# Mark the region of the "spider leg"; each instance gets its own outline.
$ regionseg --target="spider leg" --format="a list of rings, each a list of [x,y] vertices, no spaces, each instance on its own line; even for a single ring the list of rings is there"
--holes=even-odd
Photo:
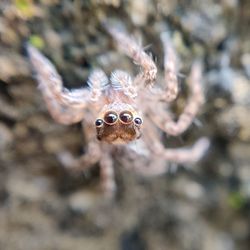
[[[100,162],[100,170],[101,186],[102,190],[105,194],[107,197],[112,198],[116,190],[116,186],[114,178],[114,173],[113,162],[112,157],[107,153],[103,153]]]
[[[171,102],[175,99],[176,99],[178,92],[178,86],[177,71],[178,73],[177,66],[177,57],[170,39],[168,33],[164,32],[163,34],[162,32],[161,38],[164,50],[164,62],[165,76],[165,80],[167,84],[166,90],[163,93],[162,99],[166,101],[167,102]]]
[[[139,144],[137,149],[126,148],[126,152],[129,159],[123,159],[124,166],[128,165],[130,169],[131,168],[139,174],[145,176],[151,176],[160,175],[165,173],[171,170],[171,164],[175,164],[175,169],[177,169],[179,163],[184,165],[196,163],[198,161],[203,157],[208,148],[210,144],[208,138],[202,138],[195,142],[195,144],[190,147],[175,148],[171,149],[169,148],[165,148],[156,138],[154,133],[147,134],[147,135],[144,141],[142,141],[142,149]],[[145,151],[145,146],[147,147],[148,151]],[[141,152],[145,152],[142,155]],[[133,163],[131,166],[131,161]],[[152,139],[154,136],[154,140]]]
[[[154,123],[164,131],[168,134],[173,135],[178,135],[184,132],[190,125],[193,121],[198,112],[200,107],[204,101],[204,97],[201,84],[201,65],[198,61],[193,64],[188,82],[190,89],[191,94],[184,109],[182,113],[179,117],[177,121],[174,121],[169,112],[163,109],[163,106],[157,109],[157,115],[155,110],[153,106],[148,109],[150,110],[149,115]]]
[[[63,87],[62,80],[55,68],[49,60],[40,53],[37,49],[30,45],[27,45],[27,49],[29,56],[30,61],[36,74],[36,77],[39,83],[39,86],[48,109],[52,117],[58,122],[64,124],[70,124],[78,122],[83,119],[84,115],[84,110],[89,102],[90,98],[90,92],[87,88],[77,89],[71,91]]]
[[[178,63],[178,59],[176,54],[171,40],[168,33],[164,31],[161,35],[161,40],[163,45],[164,53],[164,77],[166,85],[166,87],[164,88],[155,86],[155,87],[150,89],[150,93],[148,97],[146,97],[153,100],[153,101],[157,100],[158,101],[163,101],[169,103],[175,100],[177,96],[179,91],[178,84],[178,69],[177,67]]]
[[[101,144],[96,141],[93,141],[89,143],[87,150],[83,156],[76,158],[68,152],[59,153],[58,157],[60,161],[67,170],[71,171],[76,174],[80,172],[84,172],[86,170],[90,168],[95,164],[99,163],[100,167],[101,190],[109,197],[111,198],[115,192],[116,186],[114,179],[114,174],[113,163],[112,158],[106,150],[99,145]]]
[[[194,163],[200,160],[208,149],[210,144],[208,139],[204,137],[195,142],[191,147],[173,148],[165,148],[161,142],[160,135],[157,129],[151,123],[145,122],[144,134],[143,141],[144,146],[149,150],[140,161],[138,156],[137,163],[134,170],[141,174],[146,176],[163,174],[169,170],[169,163],[186,164]],[[137,151],[141,153],[141,147],[133,151],[138,155]]]
[[[148,164],[137,164],[135,167],[135,171],[139,173],[144,176],[160,175],[165,173],[165,172],[169,171],[170,165],[168,164],[172,163],[183,164],[185,165],[199,161],[203,156],[207,150],[209,146],[209,140],[206,138],[202,138],[197,141],[191,147],[173,148],[175,149],[164,148],[162,144],[158,143],[154,143],[152,146],[152,141],[150,147],[152,154],[148,160]]]
[[[194,145],[190,147],[186,147],[173,149],[167,149],[162,146],[158,147],[158,151],[153,153],[166,160],[176,163],[186,164],[187,163],[194,163],[200,160],[201,158],[207,150],[210,144],[208,139],[204,137],[196,141]]]
[[[145,166],[146,165],[137,165],[137,167],[135,170],[139,173],[144,176],[151,176],[160,175],[165,173],[169,171],[170,167],[170,163],[184,164],[186,166],[187,164],[194,163],[201,159],[201,158],[209,147],[209,143],[207,138],[200,138],[194,145],[190,147],[186,147],[175,149],[165,149],[158,152],[154,155],[149,162],[149,165]],[[176,164],[175,166],[175,171],[178,166]],[[152,160],[153,157],[154,160]]]
[[[59,153],[58,158],[62,165],[68,170],[76,173],[80,172],[84,172],[86,170],[90,168],[95,164],[99,162],[101,157],[101,151],[98,142],[90,142],[88,145],[87,151],[80,157],[75,157],[69,152],[68,151]]]
[[[116,41],[119,47],[125,54],[133,59],[134,63],[140,65],[142,68],[142,72],[137,75],[133,81],[135,85],[139,85],[144,86],[141,84],[145,83],[146,85],[150,85],[154,83],[156,78],[157,70],[156,66],[151,56],[146,53],[142,47],[136,41],[136,40],[124,32],[123,32],[116,27],[111,25],[106,24],[104,25],[107,30]]]

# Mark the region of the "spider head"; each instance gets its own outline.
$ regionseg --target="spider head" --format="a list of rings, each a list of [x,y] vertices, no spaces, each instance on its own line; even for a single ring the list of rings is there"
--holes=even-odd
[[[99,115],[99,118],[96,119],[95,123],[97,134],[97,140],[104,141],[113,144],[125,144],[137,139],[141,137],[141,131],[140,131],[142,123],[142,119],[131,105],[120,103],[116,105],[113,104],[105,106]]]

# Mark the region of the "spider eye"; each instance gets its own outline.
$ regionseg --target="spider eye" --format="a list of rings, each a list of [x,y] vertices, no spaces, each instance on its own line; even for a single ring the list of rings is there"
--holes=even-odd
[[[119,117],[122,123],[127,124],[131,123],[133,120],[133,116],[131,112],[129,111],[124,111],[120,113]]]
[[[135,124],[137,125],[141,125],[143,122],[141,118],[138,117],[134,119]]]
[[[104,120],[106,124],[111,125],[112,125],[117,121],[118,117],[116,113],[111,111],[105,114],[107,115],[104,116]]]
[[[101,127],[103,124],[103,120],[101,119],[97,119],[95,122],[95,126],[97,127]]]

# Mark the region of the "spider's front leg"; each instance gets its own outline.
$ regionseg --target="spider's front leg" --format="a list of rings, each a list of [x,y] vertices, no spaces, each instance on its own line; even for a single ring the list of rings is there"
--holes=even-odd
[[[108,82],[108,80],[104,72],[100,70],[94,70],[91,74],[88,80],[88,83],[90,90],[86,88],[77,89],[70,91],[63,87],[62,80],[55,68],[49,60],[40,53],[37,49],[28,44],[27,48],[30,60],[34,70],[44,99],[51,116],[58,122],[64,124],[70,124],[78,122],[84,119],[92,125],[91,122],[92,117],[85,111],[88,104],[96,102],[100,96],[102,89]],[[86,154],[76,160],[70,153],[66,152],[60,153],[59,158],[63,165],[73,170],[84,170],[99,161],[101,153],[98,143],[92,138],[95,134],[93,131],[87,131],[86,136],[89,143]]]
[[[82,88],[80,89],[76,89],[71,91],[63,87],[62,80],[55,68],[49,60],[40,53],[37,49],[28,44],[27,49],[31,64],[32,64],[34,72],[39,83],[39,86],[48,109],[52,117],[58,122],[64,124],[70,124],[78,122],[82,120],[84,116],[84,111],[88,104],[90,99],[90,90]]]
[[[108,23],[104,25],[107,30],[117,42],[118,45],[121,50],[122,51],[128,56],[132,58],[134,62],[142,67],[142,72],[138,74],[135,78],[133,82],[134,82],[135,86],[139,86],[141,87],[145,86],[142,84],[150,85],[154,83],[156,78],[157,70],[157,68],[151,56],[147,54],[141,46],[137,43],[135,39],[131,37],[127,34],[118,29],[117,27],[110,25],[108,25]]]

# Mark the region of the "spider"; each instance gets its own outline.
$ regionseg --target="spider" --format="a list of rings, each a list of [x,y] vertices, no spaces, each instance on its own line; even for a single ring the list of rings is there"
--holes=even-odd
[[[165,79],[164,84],[155,85],[157,70],[156,65],[152,59],[137,42],[134,38],[115,26],[106,26],[107,30],[117,43],[120,49],[140,67],[141,71],[133,78],[126,72],[118,69],[112,72],[109,79],[101,69],[93,69],[87,81],[88,87],[70,90],[63,87],[62,80],[52,63],[35,48],[31,45],[27,46],[30,61],[32,65],[44,99],[51,116],[59,123],[68,125],[82,121],[84,133],[88,141],[86,153],[77,159],[67,152],[61,153],[59,157],[63,165],[73,170],[85,170],[98,163],[100,167],[100,174],[102,190],[107,194],[114,194],[116,187],[114,179],[113,158],[118,159],[124,166],[144,175],[157,175],[165,172],[169,169],[168,162],[185,164],[197,162],[203,156],[209,145],[208,138],[201,138],[191,147],[174,148],[170,149],[165,148],[161,141],[162,133],[175,136],[184,132],[192,123],[204,101],[201,83],[202,67],[198,60],[193,63],[188,83],[190,90],[190,96],[183,111],[176,122],[169,109],[169,104],[175,100],[178,94],[177,63],[177,57],[169,35],[162,32],[161,39],[164,51],[164,59]]]

